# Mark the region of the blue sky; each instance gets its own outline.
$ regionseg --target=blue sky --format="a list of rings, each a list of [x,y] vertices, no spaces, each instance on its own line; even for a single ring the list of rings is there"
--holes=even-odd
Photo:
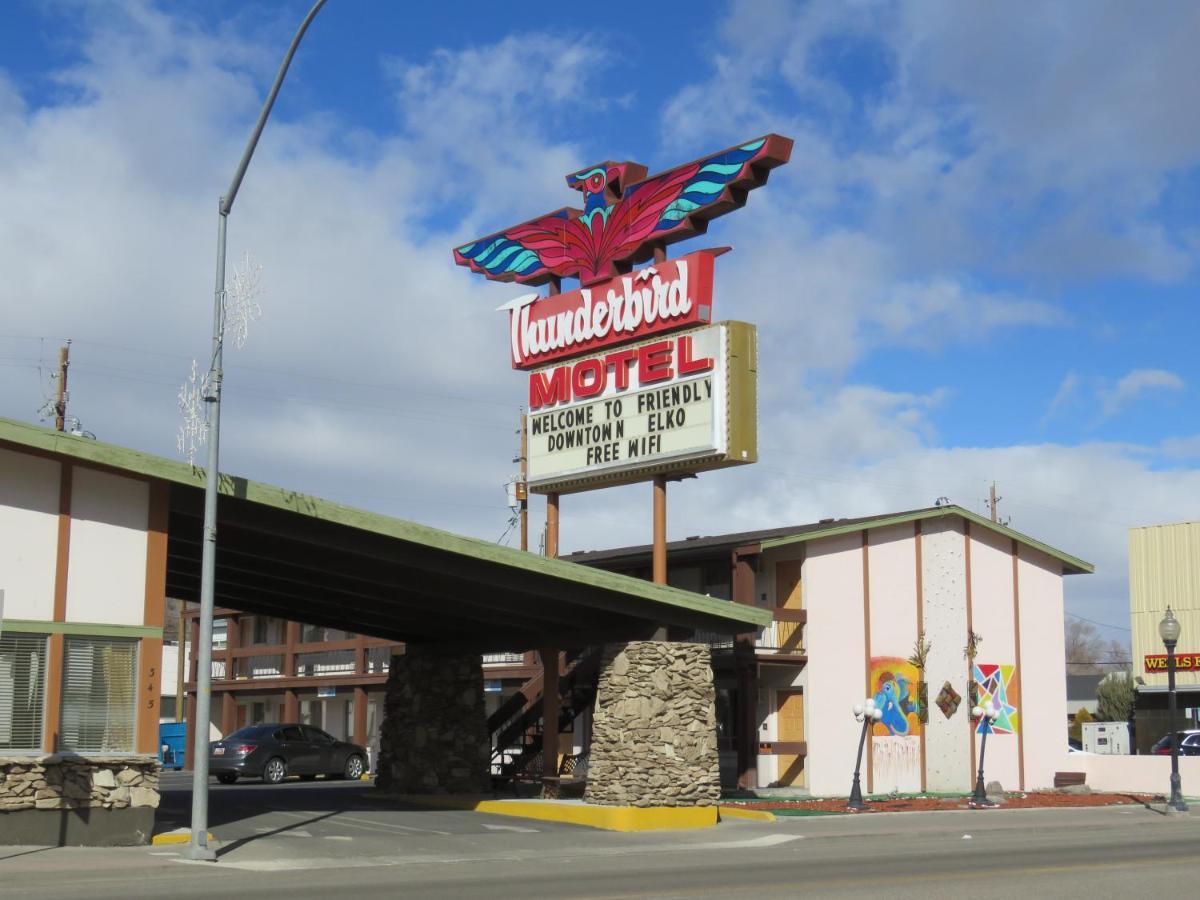
[[[229,223],[232,258],[248,250],[263,267],[263,318],[230,362],[222,462],[232,471],[482,537],[499,537],[508,517],[501,486],[508,476],[523,382],[505,366],[504,320],[491,311],[513,295],[452,266],[450,247],[573,201],[562,176],[604,158],[633,159],[658,170],[773,130],[796,139],[792,161],[738,213],[713,224],[705,244],[736,247],[718,266],[718,314],[757,323],[762,347],[761,464],[680,485],[672,496],[670,534],[712,533],[923,506],[942,495],[978,511],[993,479],[1014,526],[1098,564],[1096,576],[1068,580],[1068,609],[1126,631],[1125,535],[1129,526],[1194,518],[1200,485],[1197,393],[1200,113],[1193,89],[1200,11],[1190,3],[1065,5],[1016,13],[955,3],[725,2],[610,4],[603,13],[551,3],[434,5],[330,0],[303,43]],[[0,414],[33,421],[50,387],[46,367],[62,338],[73,337],[72,412],[102,438],[173,456],[177,389],[207,340],[216,205],[305,2],[14,2],[0,14],[0,307]],[[648,539],[648,496],[638,486],[568,499],[562,540],[568,550]]]

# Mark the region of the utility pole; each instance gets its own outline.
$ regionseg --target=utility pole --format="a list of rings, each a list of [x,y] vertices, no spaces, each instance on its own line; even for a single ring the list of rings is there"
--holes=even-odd
[[[69,398],[67,387],[69,360],[69,349],[72,342],[69,338],[64,346],[59,349],[57,386],[56,399],[54,404],[55,418],[55,430],[61,432],[65,431],[67,402]]]
[[[520,549],[524,551],[528,551],[528,455],[527,414],[523,411],[520,416],[519,474],[516,489],[516,496],[519,506]]]
[[[992,522],[998,522],[998,513],[997,506],[999,499],[996,494],[996,483],[992,482],[990,489],[990,498],[989,503],[991,518]]]

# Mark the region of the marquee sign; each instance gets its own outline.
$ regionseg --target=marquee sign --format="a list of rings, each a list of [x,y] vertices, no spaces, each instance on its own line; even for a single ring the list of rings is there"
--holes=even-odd
[[[586,357],[574,362],[531,372],[530,413],[528,419],[529,488],[534,491],[563,493],[640,480],[667,471],[694,472],[757,462],[756,425],[756,333],[753,326],[742,322],[723,322],[632,345],[614,353]]]
[[[1184,653],[1176,652],[1175,657],[1175,667],[1177,672],[1200,672],[1200,653]],[[1168,671],[1166,654],[1144,655],[1144,669],[1147,674],[1166,674]]]
[[[509,313],[509,354],[512,367],[529,373],[528,486],[537,492],[560,493],[641,480],[671,472],[690,473],[756,461],[756,333],[752,325],[738,322],[712,323],[714,260],[729,248],[702,250],[666,260],[667,245],[706,232],[708,221],[743,206],[750,191],[766,183],[769,171],[789,161],[792,140],[770,134],[652,176],[639,163],[604,162],[566,177],[568,185],[584,194],[584,209],[563,208],[453,249],[455,262],[492,280],[552,286],[550,296],[528,293],[500,307]],[[558,293],[562,278],[578,278],[578,289]]]

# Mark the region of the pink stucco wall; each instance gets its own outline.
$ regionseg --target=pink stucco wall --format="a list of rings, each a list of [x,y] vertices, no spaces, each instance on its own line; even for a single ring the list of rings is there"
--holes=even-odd
[[[806,762],[809,791],[815,795],[845,795],[849,792],[861,726],[855,720],[850,709],[865,698],[866,684],[861,536],[860,532],[811,542],[808,546],[805,573],[808,607],[807,641],[809,646],[808,683],[811,687],[806,697],[808,758]]]
[[[870,655],[871,659],[890,658],[904,661],[912,654],[918,630],[918,608],[914,527],[909,523],[869,531]],[[873,736],[871,789],[876,792],[918,792],[921,788],[920,732],[906,735]]]
[[[977,526],[971,529],[971,597],[972,629],[983,638],[975,663],[1015,667],[1016,653],[1011,539]],[[1019,745],[1025,739],[1017,734],[993,733],[988,737],[985,762],[985,777],[988,782],[999,781],[1005,789],[1012,790],[1020,788]],[[1023,711],[1014,696],[1008,696],[1009,705],[1018,706],[1017,725],[1019,731]],[[976,755],[974,765],[978,767],[978,754],[982,740],[978,734],[975,740]],[[1019,680],[1021,674],[1013,668],[1013,682]],[[1020,686],[1010,683],[1009,689]]]
[[[1018,579],[1020,610],[1024,747],[1026,789],[1052,787],[1054,773],[1062,764],[1066,739],[1066,700],[1065,647],[1061,564],[1037,550],[1020,545]]]

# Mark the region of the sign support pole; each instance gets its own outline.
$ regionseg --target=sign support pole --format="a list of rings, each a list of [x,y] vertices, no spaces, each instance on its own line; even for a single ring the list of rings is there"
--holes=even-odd
[[[653,482],[653,526],[652,581],[657,584],[667,584],[666,520],[667,516],[666,507],[666,475],[655,475]]]

